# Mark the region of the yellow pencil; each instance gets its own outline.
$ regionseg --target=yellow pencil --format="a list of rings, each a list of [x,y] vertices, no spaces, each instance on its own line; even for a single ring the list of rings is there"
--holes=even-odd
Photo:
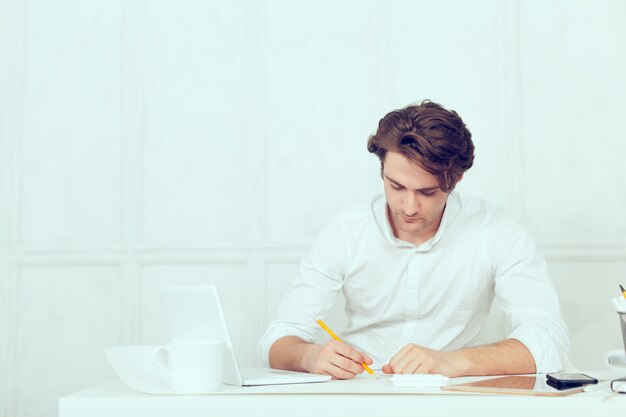
[[[343,343],[343,342],[325,323],[320,319],[313,315],[313,317],[318,324],[335,340],[340,342]],[[362,367],[371,375],[378,379],[378,377],[365,363],[361,363]]]
[[[625,299],[626,297],[626,289],[624,289],[624,287],[620,284],[619,286],[621,290],[624,297]]]

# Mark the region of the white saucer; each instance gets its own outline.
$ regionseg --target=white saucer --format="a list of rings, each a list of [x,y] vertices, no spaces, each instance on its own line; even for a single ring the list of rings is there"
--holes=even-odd
[[[140,392],[157,395],[192,395],[214,393],[212,392],[181,392],[173,391],[170,387],[170,377],[154,365],[151,360],[152,354],[157,345],[135,345],[131,346],[112,347],[105,349],[105,354],[110,365],[119,378],[126,384]]]
[[[606,367],[610,370],[617,373],[626,374],[626,355],[624,349],[619,349],[606,352],[604,356],[604,362]]]

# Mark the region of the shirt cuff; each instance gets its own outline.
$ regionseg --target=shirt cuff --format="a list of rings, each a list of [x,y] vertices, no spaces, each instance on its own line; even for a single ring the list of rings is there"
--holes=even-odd
[[[553,341],[544,329],[529,325],[520,325],[512,331],[508,338],[517,340],[526,346],[533,357],[536,367],[536,373],[546,373],[560,371],[567,365],[569,355],[568,342],[560,343]]]

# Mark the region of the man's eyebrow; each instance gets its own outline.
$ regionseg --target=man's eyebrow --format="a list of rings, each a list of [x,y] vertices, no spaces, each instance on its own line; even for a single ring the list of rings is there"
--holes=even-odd
[[[435,187],[428,187],[415,190],[418,191],[422,191],[420,192],[429,191],[435,191],[439,189],[441,187],[437,186],[433,186]],[[384,177],[395,185],[401,187],[406,188],[405,186],[389,177],[388,175],[384,175]]]
[[[404,187],[405,189],[404,185],[403,185],[389,177],[388,175],[384,175],[384,177],[395,185],[400,187]]]

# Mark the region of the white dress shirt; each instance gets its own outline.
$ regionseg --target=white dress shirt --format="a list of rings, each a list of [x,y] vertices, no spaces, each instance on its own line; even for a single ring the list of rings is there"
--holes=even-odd
[[[395,238],[389,223],[384,195],[375,197],[372,202],[340,213],[320,234],[300,264],[298,274],[282,301],[277,319],[272,322],[257,346],[262,358],[268,365],[269,351],[273,343],[284,336],[293,335],[313,343],[320,329],[312,315],[325,319],[340,290],[345,295],[348,328],[339,335],[344,341],[374,358],[373,368],[381,368],[405,345],[412,343],[434,349],[448,351],[470,346],[474,343],[483,327],[495,296],[501,308],[511,320],[512,330],[508,338],[517,339],[527,347],[535,360],[538,373],[560,370],[569,362],[569,341],[567,328],[562,320],[557,295],[548,277],[545,261],[530,238],[517,221],[504,211],[477,198],[463,198],[453,191],[448,198],[439,229],[432,238],[418,246]]]

